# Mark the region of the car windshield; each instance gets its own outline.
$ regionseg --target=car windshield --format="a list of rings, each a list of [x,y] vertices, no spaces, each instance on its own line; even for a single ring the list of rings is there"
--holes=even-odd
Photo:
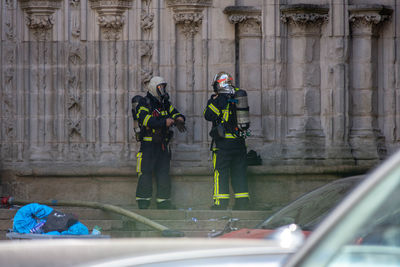
[[[313,266],[317,263],[321,266],[399,266],[400,260],[400,164],[389,173],[384,175],[376,184],[372,184],[366,193],[354,207],[338,222],[332,223],[334,226],[312,253],[303,266]]]
[[[331,210],[337,205],[339,201],[343,199],[346,194],[360,181],[361,176],[355,176],[357,177],[346,178],[338,180],[323,186],[299,198],[270,217],[262,223],[255,227],[261,229],[274,229],[278,227],[294,223],[298,225],[303,230],[309,231],[314,229],[317,225],[327,214]]]

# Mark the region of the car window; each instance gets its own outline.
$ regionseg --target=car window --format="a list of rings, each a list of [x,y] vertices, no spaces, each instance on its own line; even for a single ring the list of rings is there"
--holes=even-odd
[[[302,230],[313,230],[320,221],[325,217],[328,212],[334,208],[355,185],[361,178],[347,178],[345,179],[339,180],[324,186],[305,195],[296,200],[272,216],[261,224],[257,226],[257,228],[268,229],[275,229],[275,228],[293,223],[297,224]]]
[[[311,254],[302,266],[399,266],[400,262],[400,167],[397,167],[369,191],[331,231]]]

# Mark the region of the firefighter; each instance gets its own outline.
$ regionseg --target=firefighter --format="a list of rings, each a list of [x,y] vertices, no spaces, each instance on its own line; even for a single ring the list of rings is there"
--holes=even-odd
[[[238,121],[236,115],[235,102],[237,103],[235,96],[235,91],[240,90],[232,85],[233,80],[230,74],[225,72],[220,72],[215,76],[212,84],[214,91],[210,98],[204,111],[204,116],[206,120],[212,122],[212,129],[210,133],[212,140],[211,150],[213,151],[214,183],[214,190],[213,197],[214,203],[210,209],[225,210],[228,206],[230,197],[229,188],[229,180],[231,177],[231,182],[234,193],[235,202],[233,208],[239,210],[248,209],[249,201],[248,183],[246,174],[247,170],[245,137],[238,127]],[[215,142],[215,148],[212,146]]]
[[[171,154],[169,143],[173,133],[170,128],[175,125],[181,133],[185,130],[185,117],[175,108],[171,105],[166,88],[167,84],[163,78],[156,76],[151,79],[148,86],[148,91],[145,97],[141,98],[136,108],[136,114],[140,127],[139,141],[141,142],[139,153],[137,155],[137,164],[138,182],[136,192],[136,199],[139,209],[147,209],[150,205],[152,197],[152,185],[153,173],[156,179],[157,192],[156,197],[157,209],[173,209],[174,207],[171,203],[170,197],[171,193],[171,180],[169,175]]]

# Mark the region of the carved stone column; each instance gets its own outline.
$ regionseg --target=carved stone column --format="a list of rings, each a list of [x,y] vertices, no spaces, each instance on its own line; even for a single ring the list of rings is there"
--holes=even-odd
[[[351,26],[352,42],[351,75],[351,91],[350,96],[351,116],[350,144],[352,148],[354,157],[362,164],[363,161],[367,163],[378,161],[384,157],[386,153],[385,142],[377,121],[378,109],[378,95],[377,91],[378,87],[377,63],[377,40],[379,27],[382,22],[389,18],[392,10],[389,10],[380,5],[364,5],[362,6],[351,6],[349,9],[349,18]]]
[[[93,84],[95,92],[99,96],[96,100],[98,121],[97,149],[101,157],[100,161],[108,162],[118,157],[125,152],[124,140],[123,136],[127,126],[125,121],[127,108],[126,93],[126,82],[123,78],[125,64],[127,63],[126,54],[124,54],[125,42],[122,32],[125,25],[125,18],[124,13],[127,9],[131,8],[133,0],[89,0],[91,8],[98,13],[97,21],[100,28],[99,57],[96,63],[99,64],[99,85]]]
[[[201,27],[203,19],[203,10],[207,7],[211,6],[213,0],[167,0],[167,6],[173,10],[173,18],[177,28],[175,53],[176,61],[176,100],[176,106],[185,114],[186,118],[187,130],[186,135],[181,135],[177,136],[179,154],[182,158],[182,160],[191,161],[198,165],[198,161],[205,157],[196,152],[200,151],[203,144],[203,130],[206,125],[202,112],[204,103],[198,99],[203,99],[204,93],[200,91],[204,85],[203,81],[204,79],[202,66],[203,66],[202,58],[204,54],[201,35]]]
[[[252,136],[260,138],[263,136],[262,129],[261,106],[262,92],[261,75],[262,77],[261,54],[262,51],[261,46],[261,11],[259,8],[247,6],[228,6],[223,12],[228,15],[229,21],[233,24],[237,25],[237,34],[238,40],[236,40],[239,53],[239,61],[238,59],[239,71],[235,75],[239,78],[235,81],[236,85],[246,90],[248,94],[251,117],[252,118],[251,125]],[[247,48],[251,46],[251,50]]]
[[[29,146],[28,152],[24,155],[33,161],[48,161],[54,159],[56,156],[53,151],[57,151],[56,146],[56,135],[54,129],[56,104],[55,97],[54,78],[51,74],[51,70],[54,57],[53,50],[52,33],[54,22],[54,12],[61,7],[61,0],[19,0],[20,6],[26,15],[25,21],[33,38],[28,44],[31,50],[29,62],[30,66],[28,72],[30,84],[26,88],[29,101],[29,107],[27,113],[30,121],[25,125],[29,134],[29,139],[27,142]]]
[[[349,142],[349,61],[350,39],[346,0],[337,0],[337,4],[333,5],[330,12],[332,19],[327,26],[323,40],[324,44],[321,50],[321,94],[322,112],[321,117],[322,123],[326,137],[325,145],[327,162],[331,165],[354,165],[355,163]]]
[[[322,130],[321,121],[320,117],[321,113],[320,48],[321,26],[328,18],[328,8],[316,5],[301,4],[284,6],[280,9],[282,13],[281,20],[288,25],[288,51],[287,74],[288,79],[287,98],[287,134],[286,138],[287,148],[285,152],[288,159],[302,159],[310,161],[316,160],[324,158],[324,134]]]

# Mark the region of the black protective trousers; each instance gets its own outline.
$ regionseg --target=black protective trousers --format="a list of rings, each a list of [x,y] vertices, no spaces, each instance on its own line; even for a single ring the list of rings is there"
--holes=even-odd
[[[214,203],[218,206],[221,199],[226,203],[229,199],[229,189],[230,185],[229,181],[231,180],[232,187],[235,194],[235,199],[242,198],[248,198],[248,184],[246,172],[247,171],[246,150],[242,149],[230,150],[221,149],[213,152],[214,173]]]
[[[171,155],[167,146],[164,146],[160,143],[147,142],[143,141],[137,157],[137,170],[139,178],[136,191],[136,198],[147,199],[152,198],[153,180],[153,173],[155,177],[157,189],[157,199],[164,199],[162,200],[170,199],[171,193],[171,180],[169,175]]]

